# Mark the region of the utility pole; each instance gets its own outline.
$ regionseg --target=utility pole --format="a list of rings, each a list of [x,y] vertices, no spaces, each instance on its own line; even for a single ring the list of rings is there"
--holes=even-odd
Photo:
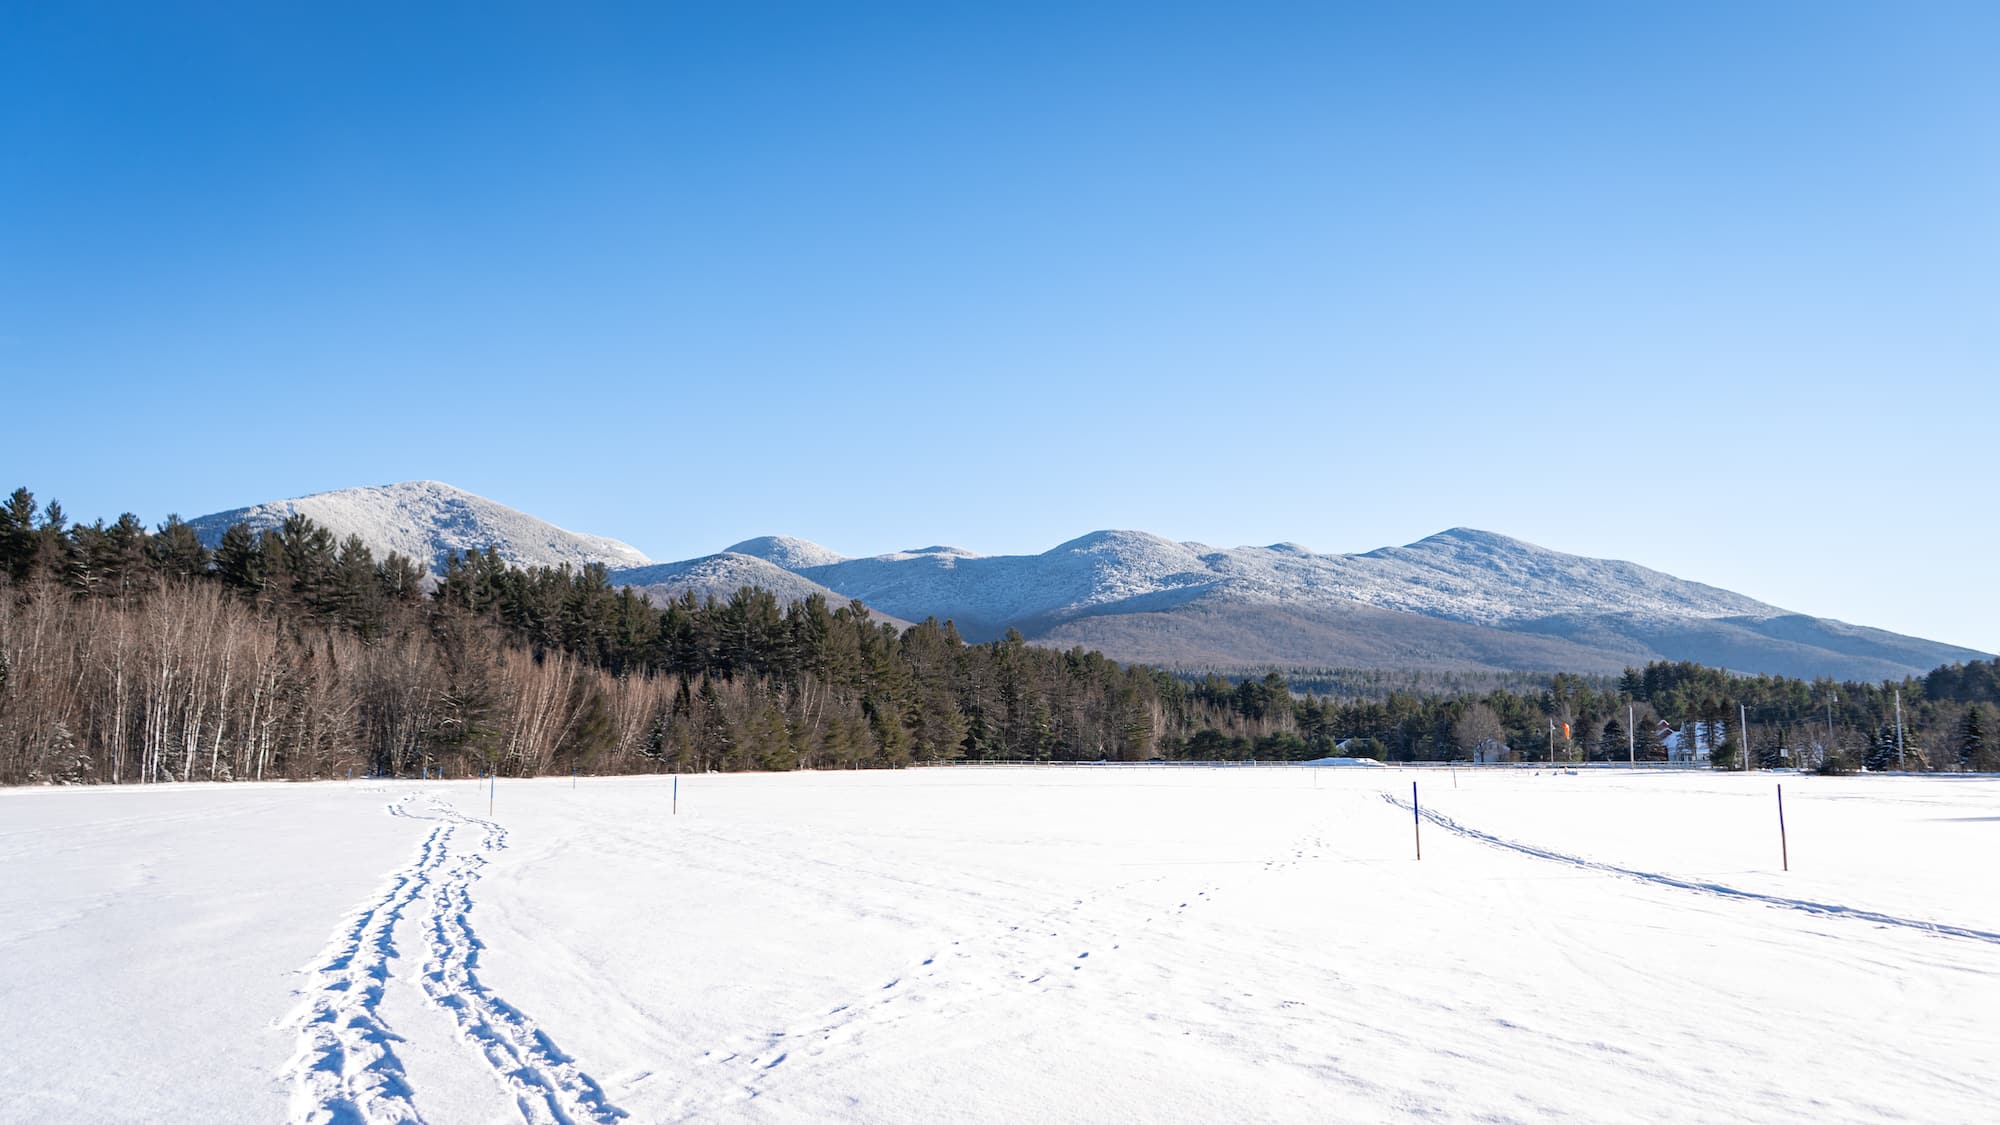
[[[1628,701],[1628,754],[1629,764],[1635,767],[1636,761],[1635,706]]]
[[[1896,727],[1899,771],[1905,770],[1904,753],[1904,733],[1902,713],[1900,703],[1900,689],[1895,692]]]
[[[1743,744],[1742,753],[1744,762],[1743,769],[1746,773],[1749,769],[1750,745],[1750,737],[1747,722],[1747,712],[1745,706],[1739,701],[1739,723],[1741,730]]]
[[[1827,719],[1829,731],[1826,752],[1823,756],[1823,761],[1832,754],[1834,749],[1835,732],[1833,716],[1833,706],[1837,699],[1836,694],[1829,688],[1827,706]]]

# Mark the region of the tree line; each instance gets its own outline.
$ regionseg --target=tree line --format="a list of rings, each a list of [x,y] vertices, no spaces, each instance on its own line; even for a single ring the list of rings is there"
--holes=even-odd
[[[1690,664],[1653,664],[1617,680],[1557,675],[1480,690],[1372,690],[1353,695],[1300,692],[1279,673],[1185,677],[1084,651],[1039,649],[1016,634],[968,645],[948,620],[897,630],[857,602],[835,607],[819,596],[782,605],[771,592],[747,587],[726,598],[680,597],[659,605],[611,582],[603,567],[520,568],[488,551],[448,558],[441,575],[400,554],[378,559],[357,537],[342,541],[300,515],[266,531],[230,527],[211,550],[176,517],[149,530],[136,516],[77,526],[21,488],[0,507],[0,784],[389,776],[888,767],[942,760],[1310,759],[1339,753],[1395,760],[1461,760],[1485,737],[1523,760],[1623,757],[1628,716],[1645,757],[1658,757],[1657,724],[1732,718],[1739,701],[1751,712],[1750,753],[1775,765],[1777,750],[1812,744],[1838,761],[1881,766],[1885,716],[1898,689],[1905,709],[1904,756],[1916,769],[1996,768],[1985,732],[1994,731],[2000,681],[1991,662],[1949,667],[1893,685],[1839,684],[1738,677]]]
[[[262,532],[230,527],[211,550],[178,518],[148,530],[137,517],[77,526],[19,489],[0,508],[0,782],[106,782],[437,774],[729,770],[892,766],[947,758],[1142,759],[1159,754],[1162,735],[1203,723],[1181,681],[1152,669],[1124,667],[1093,652],[1040,650],[1015,636],[969,646],[948,621],[898,630],[856,603],[835,607],[819,596],[782,606],[770,592],[746,588],[725,599],[678,598],[662,606],[610,583],[604,568],[519,568],[492,551],[449,558],[441,576],[398,554],[379,559],[356,537],[341,541],[303,516]]]

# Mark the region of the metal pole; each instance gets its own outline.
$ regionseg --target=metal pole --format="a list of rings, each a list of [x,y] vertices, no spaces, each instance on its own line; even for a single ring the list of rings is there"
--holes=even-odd
[[[1777,786],[1777,802],[1778,816],[1781,834],[1781,858],[1784,871],[1788,872],[1789,868],[1788,857],[1788,845],[1786,834],[1782,800],[1782,786],[1780,782]]]
[[[1416,860],[1421,862],[1421,818],[1418,793],[1417,782],[1412,781],[1412,802]]]

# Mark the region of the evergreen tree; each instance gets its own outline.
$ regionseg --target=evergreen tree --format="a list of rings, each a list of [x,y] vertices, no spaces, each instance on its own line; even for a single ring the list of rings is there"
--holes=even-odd
[[[365,636],[372,635],[378,622],[382,593],[379,572],[371,551],[357,535],[350,535],[338,548],[326,584],[323,600],[327,610],[351,628]]]
[[[378,581],[384,599],[391,604],[408,604],[416,602],[421,595],[426,574],[419,565],[407,557],[393,551],[379,564]]]
[[[210,555],[193,529],[176,515],[169,515],[166,521],[158,527],[148,546],[148,554],[153,571],[163,576],[184,581],[204,576],[209,569]]]
[[[226,529],[217,546],[213,559],[217,575],[228,587],[253,596],[264,588],[265,563],[258,539],[245,524],[236,523]]]
[[[1627,699],[1642,701],[1648,697],[1643,694],[1645,690],[1645,683],[1639,670],[1629,667],[1623,671],[1616,690]]]
[[[44,508],[42,519],[36,530],[35,553],[28,565],[29,575],[64,583],[73,582],[76,578],[78,550],[70,535],[66,516],[60,504],[52,500]]]
[[[0,572],[10,576],[17,582],[26,580],[37,555],[36,510],[33,495],[24,487],[15,490],[0,509]]]
[[[1870,771],[1882,771],[1896,768],[1897,758],[1897,743],[1895,727],[1891,723],[1877,726],[1863,759],[1863,767]]]
[[[120,598],[137,594],[150,585],[149,547],[147,534],[138,517],[126,512],[108,528],[100,522],[76,530],[72,537],[76,544],[77,564],[72,572],[72,580],[77,587],[87,593]]]
[[[1660,716],[1683,726],[1733,720],[1738,699],[1756,712],[1763,754],[1825,732],[1824,693],[1836,690],[1859,757],[1874,769],[1893,762],[1893,693],[1903,693],[1913,768],[1927,768],[1922,748],[1971,770],[2000,766],[1991,736],[2000,663],[1976,660],[1897,683],[1852,684],[1738,676],[1692,664],[1657,662],[1618,678],[1330,673],[1287,679],[1266,669],[1193,678],[1112,662],[1096,652],[1032,647],[1019,635],[969,646],[950,622],[927,621],[899,633],[856,602],[833,609],[822,596],[784,605],[771,592],[748,588],[718,601],[685,594],[662,607],[612,583],[602,567],[513,567],[492,550],[448,558],[432,598],[422,566],[395,554],[376,562],[368,547],[296,516],[260,537],[239,524],[208,555],[189,526],[171,517],[150,535],[134,516],[77,528],[22,488],[0,505],[0,636],[17,636],[23,609],[36,613],[37,645],[7,647],[0,668],[0,781],[325,776],[344,762],[393,774],[434,763],[528,773],[587,765],[594,769],[860,767],[965,757],[1081,760],[1168,757],[1291,759],[1329,754],[1345,738],[1349,754],[1404,760],[1455,757],[1475,724],[1538,756],[1546,747],[1549,717],[1570,718],[1580,747],[1622,761],[1628,697],[1651,698],[1634,724],[1650,759]],[[1296,694],[1304,683],[1340,685],[1338,697]],[[146,645],[161,657],[135,677]]]
[[[698,734],[696,749],[699,768],[706,770],[720,769],[733,758],[737,745],[736,732],[724,708],[714,680],[704,677],[695,695],[694,721]]]
[[[791,770],[797,763],[798,757],[791,732],[781,710],[776,707],[765,707],[753,723],[756,768],[771,771]]]
[[[1606,721],[1599,743],[1600,749],[1599,759],[1612,760],[1627,756],[1636,756],[1636,740],[1628,741],[1624,724],[1619,717],[1612,717]]]
[[[669,755],[670,746],[671,712],[663,708],[654,710],[640,750],[641,756],[656,769],[662,767]]]

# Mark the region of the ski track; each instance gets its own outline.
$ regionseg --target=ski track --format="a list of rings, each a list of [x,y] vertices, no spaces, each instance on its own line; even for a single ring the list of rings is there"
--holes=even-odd
[[[435,798],[417,812],[414,793],[388,805],[390,815],[440,821],[424,839],[414,860],[390,876],[387,887],[353,914],[307,970],[311,978],[287,1026],[297,1027],[297,1046],[284,1071],[292,1086],[288,1120],[294,1125],[376,1125],[425,1121],[394,1045],[403,1041],[383,1020],[379,1009],[397,951],[393,930],[414,903],[431,911],[421,926],[428,957],[416,983],[430,1004],[446,1012],[513,1099],[521,1118],[530,1125],[607,1125],[627,1115],[534,1021],[496,995],[479,980],[476,969],[483,946],[470,924],[471,886],[481,875],[489,853],[506,847],[506,830],[492,822],[467,816]]]
[[[1506,850],[1591,871],[1634,879],[1645,883],[1822,916],[1839,917],[1879,925],[1996,944],[2000,944],[2000,933],[1919,919],[1914,919],[1843,905],[1804,900],[1746,890],[1719,883],[1654,872],[1648,872],[1592,860],[1502,837],[1461,823],[1429,809],[1420,810],[1422,818],[1449,832]],[[1383,801],[1403,810],[1411,810],[1412,803],[1392,793],[1382,793]]]

